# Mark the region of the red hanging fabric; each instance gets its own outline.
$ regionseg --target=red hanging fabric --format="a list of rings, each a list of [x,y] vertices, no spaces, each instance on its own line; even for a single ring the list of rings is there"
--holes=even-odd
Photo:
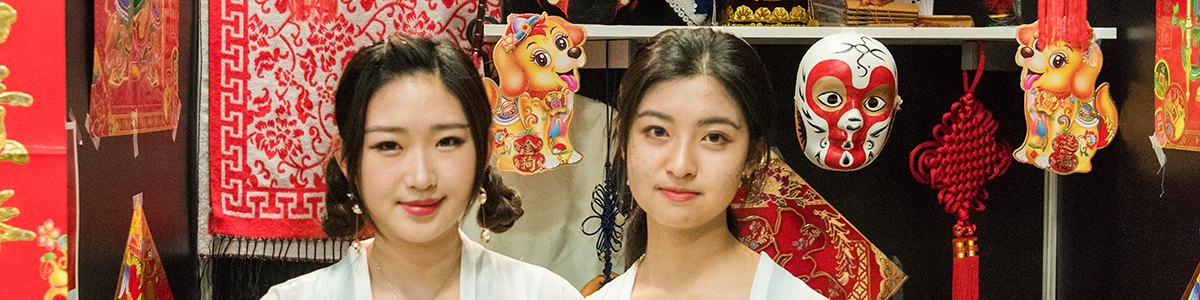
[[[1038,30],[1044,42],[1053,43],[1060,41],[1065,41],[1073,47],[1081,47],[1086,48],[1090,42],[1093,33],[1087,19],[1087,0],[1044,0],[1039,2],[1038,23]]]

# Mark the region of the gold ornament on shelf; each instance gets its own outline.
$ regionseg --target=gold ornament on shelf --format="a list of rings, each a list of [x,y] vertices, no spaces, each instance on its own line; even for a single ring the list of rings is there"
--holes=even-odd
[[[774,7],[773,9],[766,7],[761,7],[752,10],[749,6],[741,5],[735,8],[731,6],[725,8],[721,15],[724,25],[737,26],[818,26],[816,19],[810,18],[807,10],[801,6],[792,7],[790,11],[786,8],[782,7]]]
[[[6,111],[4,107],[0,106],[0,162],[7,161],[11,161],[18,164],[26,164],[29,162],[28,151],[21,143],[13,140],[8,140],[4,122]],[[32,105],[33,99],[30,95],[22,92],[12,91],[7,91],[7,87],[2,83],[0,83],[0,105],[20,106],[27,107]],[[11,24],[16,21],[16,12],[9,4],[0,2],[0,43],[5,42],[10,31]],[[9,71],[6,66],[0,65],[0,82],[9,75]]]

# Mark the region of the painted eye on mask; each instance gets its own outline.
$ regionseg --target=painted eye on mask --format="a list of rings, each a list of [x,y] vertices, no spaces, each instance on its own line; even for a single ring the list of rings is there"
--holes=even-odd
[[[867,98],[864,102],[864,108],[868,111],[873,112],[877,112],[883,109],[886,105],[886,101],[881,98],[882,97],[876,96],[872,96]]]
[[[555,45],[559,50],[565,50],[568,48],[569,44],[568,43],[568,39],[562,34],[560,33],[555,35],[554,39]]]
[[[828,107],[835,108],[841,106],[843,102],[841,95],[835,92],[831,91],[820,94],[816,97],[818,102],[823,105]]]
[[[550,65],[550,58],[549,54],[546,50],[542,49],[537,49],[533,51],[531,56],[533,62],[537,65],[542,67],[546,67]]]
[[[1053,53],[1050,59],[1051,67],[1056,69],[1061,68],[1067,64],[1067,58],[1065,53],[1061,51]]]

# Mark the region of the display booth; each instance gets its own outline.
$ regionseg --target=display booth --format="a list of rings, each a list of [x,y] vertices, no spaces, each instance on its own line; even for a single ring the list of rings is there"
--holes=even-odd
[[[1193,1],[1165,0],[1137,4],[1117,1],[994,1],[688,1],[448,0],[444,1],[224,0],[66,1],[0,0],[0,275],[0,299],[257,299],[272,286],[335,263],[372,230],[346,237],[329,237],[320,226],[327,208],[325,166],[338,132],[332,100],[344,67],[359,49],[397,32],[448,40],[471,57],[490,96],[493,123],[487,143],[499,178],[522,194],[524,215],[503,233],[478,226],[475,206],[464,215],[459,229],[484,248],[558,273],[573,289],[590,292],[626,272],[630,207],[617,196],[627,184],[612,165],[619,148],[611,141],[621,80],[641,45],[664,29],[706,26],[741,37],[758,53],[770,79],[769,152],[759,164],[764,173],[730,202],[741,244],[761,253],[828,299],[1154,299],[1195,298],[1200,257],[1200,125],[1200,98],[1197,94],[1200,6]]]

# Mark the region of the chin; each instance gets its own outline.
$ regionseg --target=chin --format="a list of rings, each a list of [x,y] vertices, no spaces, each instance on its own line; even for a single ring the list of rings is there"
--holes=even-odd
[[[673,207],[663,207],[662,211],[658,211],[654,214],[647,210],[647,218],[667,228],[680,229],[688,229],[700,227],[712,221],[716,218],[724,219],[724,207],[716,214],[711,215],[703,212],[698,212],[698,207],[683,207],[675,206]],[[675,205],[680,203],[671,203]]]
[[[405,222],[400,224],[396,224],[399,228],[392,230],[392,236],[410,243],[416,243],[418,244],[431,242],[451,231],[456,231],[457,227],[457,223],[453,222],[449,224],[440,224],[436,222],[414,223],[416,222]]]

